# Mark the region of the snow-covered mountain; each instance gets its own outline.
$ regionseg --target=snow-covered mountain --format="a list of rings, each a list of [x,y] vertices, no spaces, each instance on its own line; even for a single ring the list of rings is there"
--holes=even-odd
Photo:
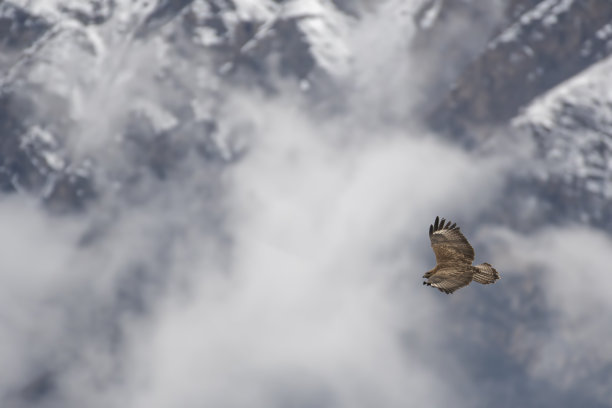
[[[350,56],[343,41],[353,16],[325,1],[289,2],[281,4],[271,1],[212,2],[199,1],[125,2],[103,1],[58,1],[3,2],[0,11],[7,36],[3,41],[3,123],[12,124],[5,135],[3,183],[6,189],[36,190],[56,207],[81,207],[93,193],[92,180],[84,180],[91,158],[84,152],[111,139],[132,141],[175,138],[177,143],[185,143],[204,154],[228,160],[237,154],[231,126],[222,124],[219,115],[223,108],[223,87],[240,82],[247,86],[255,85],[267,92],[276,92],[276,80],[288,75],[302,90],[309,90],[319,77],[321,83],[346,75]],[[141,158],[162,174],[172,155],[149,153],[156,157]],[[55,200],[56,192],[65,184],[74,192]],[[175,135],[197,129],[197,141]],[[96,137],[83,136],[83,126],[96,128]],[[134,75],[152,82],[131,85]],[[112,123],[98,116],[101,111],[112,114]]]
[[[0,2],[0,244],[7,250],[0,262],[0,365],[10,374],[0,379],[0,407],[134,406],[337,407],[434,405],[487,406],[610,406],[612,352],[607,342],[612,305],[605,290],[610,281],[603,274],[612,245],[612,81],[612,2],[605,0],[384,0],[12,0]],[[494,262],[503,279],[490,287],[469,287],[446,299],[423,289],[417,279],[433,260],[426,238],[427,224],[439,213],[458,222],[475,246],[478,260]]]
[[[505,209],[495,216],[526,228],[553,220],[585,222],[607,229],[611,227],[608,191],[611,171],[607,149],[609,142],[606,107],[609,84],[606,68],[612,44],[610,25],[612,9],[607,1],[552,1],[505,1],[500,15],[488,27],[490,35],[486,42],[481,42],[479,50],[451,56],[455,62],[465,68],[450,75],[450,91],[435,90],[443,95],[430,104],[431,110],[425,113],[430,124],[453,137],[478,145],[490,138],[510,139],[522,145],[534,144],[532,155],[521,164],[515,180],[507,187],[512,193],[499,205]],[[432,38],[423,42],[436,45],[448,40],[436,36],[435,29],[443,33],[459,12],[435,19],[428,31],[434,31]],[[456,2],[453,7],[477,9],[471,2]],[[463,31],[483,30],[484,23]],[[512,212],[511,208],[523,208]]]
[[[610,98],[610,65],[612,61],[608,58],[598,63],[535,100],[513,121],[512,126],[520,133],[526,134],[533,138],[537,146],[536,150],[539,164],[534,167],[533,175],[536,187],[555,205],[549,216],[556,219],[566,218],[596,225],[608,232],[612,226],[611,188],[612,172],[612,140],[610,136],[611,119],[609,109],[612,102]]]
[[[80,177],[89,171],[63,150],[55,139],[67,133],[71,122],[83,122],[87,104],[104,104],[115,97],[113,89],[132,100],[128,109],[121,108],[120,121],[140,121],[132,129],[150,125],[158,132],[172,133],[179,128],[200,127],[207,136],[197,142],[201,150],[216,151],[227,158],[233,155],[231,137],[223,132],[218,119],[224,85],[229,83],[256,86],[266,92],[279,92],[279,84],[294,83],[306,94],[334,99],[336,104],[345,105],[342,88],[349,80],[355,56],[351,50],[361,16],[377,8],[358,2],[294,1],[165,1],[155,2],[73,1],[22,1],[3,2],[1,11],[4,36],[2,47],[4,121],[18,126],[5,149],[7,159],[29,154],[33,158],[21,161],[17,172],[3,169],[3,185],[9,190],[13,184],[53,194],[44,174],[67,173],[80,180],[68,189],[81,189],[72,199],[76,207],[84,205],[79,197],[91,197],[94,187]],[[448,129],[455,134],[481,132],[482,127],[510,125],[518,112],[538,96],[557,86],[563,89],[566,80],[608,55],[610,8],[605,1],[519,1],[482,4],[471,2],[420,1],[410,3],[386,1],[384,15],[413,20],[415,33],[404,23],[407,44],[413,36],[415,52],[421,59],[412,63],[436,74],[414,72],[420,83],[416,90],[425,102],[415,108],[432,107],[434,113],[424,112],[435,128]],[[167,93],[175,93],[174,106],[158,100],[145,89],[124,89],[131,75],[146,75]],[[17,112],[41,98],[54,98],[53,108],[62,111],[63,124],[56,121],[57,114],[38,104],[36,114]],[[441,54],[427,51],[434,46],[453,51]],[[143,57],[148,58],[146,69],[133,64]],[[542,140],[540,129],[532,137]],[[26,115],[36,116],[26,125]],[[529,109],[537,111],[538,100]],[[45,123],[50,115],[56,123]],[[206,102],[198,94],[207,93]],[[27,132],[23,142],[17,140]]]

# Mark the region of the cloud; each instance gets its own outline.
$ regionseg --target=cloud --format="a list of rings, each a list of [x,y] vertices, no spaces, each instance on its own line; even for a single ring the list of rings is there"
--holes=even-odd
[[[438,292],[423,290],[419,278],[433,260],[426,237],[427,225],[438,212],[470,218],[495,195],[500,179],[496,165],[420,132],[411,134],[390,124],[369,122],[366,128],[352,112],[339,118],[323,120],[295,97],[270,98],[237,92],[229,97],[233,121],[250,123],[249,152],[240,162],[223,170],[214,183],[200,160],[186,160],[168,181],[144,176],[123,195],[106,197],[87,214],[74,218],[54,219],[37,207],[17,211],[24,197],[0,205],[2,216],[20,223],[32,217],[39,221],[22,237],[9,237],[22,255],[12,261],[23,269],[21,285],[40,284],[39,273],[47,273],[52,286],[23,295],[6,305],[5,312],[30,329],[15,328],[3,350],[3,367],[15,367],[31,360],[30,372],[15,371],[13,380],[4,384],[5,401],[58,401],[64,406],[265,406],[403,406],[416,403],[442,405],[463,398],[456,359],[436,341],[442,322]],[[50,373],[51,385],[44,389],[37,371]],[[19,284],[2,275],[7,292]],[[46,251],[59,258],[53,263],[41,260]],[[111,167],[115,161],[102,154],[99,163]],[[2,259],[1,271],[10,271],[10,259]],[[41,395],[23,394],[38,384]],[[33,250],[32,235],[40,242]],[[42,350],[36,359],[31,349]],[[25,256],[34,250],[38,257]]]
[[[469,207],[480,186],[489,182],[490,176],[482,172],[482,164],[466,153],[438,142],[398,134],[381,137],[356,135],[354,144],[337,144],[333,135],[341,129],[328,123],[322,126],[286,102],[245,101],[256,105],[256,135],[249,155],[227,174],[228,227],[233,239],[230,266],[222,272],[197,264],[188,266],[199,270],[187,300],[181,296],[168,302],[152,322],[146,339],[137,339],[140,350],[135,364],[148,387],[136,401],[135,406],[156,406],[179,405],[272,406],[319,404],[338,407],[371,405],[400,406],[417,402],[448,402],[454,395],[453,385],[442,386],[436,378],[445,374],[423,357],[440,358],[427,342],[428,328],[418,326],[428,318],[438,320],[435,294],[423,291],[418,278],[427,268],[423,251],[430,257],[424,220],[431,220],[433,207],[447,209],[449,198],[457,205]],[[406,351],[400,337],[409,336],[419,345]],[[423,172],[434,157],[446,165]],[[454,168],[454,176],[464,181],[460,186],[448,175],[446,166]],[[395,284],[410,279],[410,283]]]
[[[16,197],[0,206],[6,225],[18,223],[23,235],[6,234],[3,240],[16,247],[2,262],[3,286],[8,293],[19,293],[18,300],[8,300],[3,312],[25,327],[17,327],[3,344],[3,367],[18,367],[31,359],[31,372],[12,371],[15,380],[3,385],[14,390],[36,381],[35,369],[53,372],[55,398],[76,407],[93,398],[99,406],[120,404],[117,394],[137,407],[178,405],[273,406],[317,404],[342,407],[371,405],[400,406],[417,402],[447,403],[456,396],[455,382],[440,385],[442,354],[447,370],[454,358],[435,348],[435,332],[426,322],[440,320],[437,292],[423,290],[418,279],[432,261],[426,235],[426,223],[439,211],[469,214],[479,208],[473,200],[492,179],[482,168],[488,163],[433,139],[399,134],[379,137],[356,133],[353,143],[338,143],[335,136],[344,122],[319,124],[308,115],[284,102],[241,99],[242,106],[251,104],[255,129],[250,152],[242,161],[225,172],[222,195],[213,199],[224,211],[223,230],[211,230],[210,207],[191,188],[202,184],[200,169],[189,164],[190,175],[175,186],[153,181],[141,192],[147,200],[137,204],[103,203],[96,213],[75,219],[52,219],[37,207],[21,208],[24,197]],[[86,247],[77,243],[100,217],[108,224]],[[13,266],[20,266],[19,280],[12,280]]]
[[[576,225],[562,226],[548,226],[530,235],[519,234],[506,229],[496,228],[482,231],[482,235],[489,242],[494,261],[499,268],[527,283],[541,285],[543,300],[552,318],[545,331],[533,330],[531,336],[517,337],[514,346],[520,351],[517,358],[526,360],[527,373],[534,379],[543,380],[559,390],[585,395],[598,404],[607,404],[612,396],[608,386],[610,378],[609,367],[612,362],[612,348],[609,343],[601,340],[612,336],[612,330],[607,322],[612,314],[612,302],[607,291],[612,282],[609,272],[609,255],[612,248],[612,241],[608,235],[595,229]]]
[[[2,226],[0,233],[0,240],[3,250],[0,277],[2,284],[0,288],[0,321],[3,328],[0,332],[0,362],[7,371],[0,384],[0,393],[6,393],[41,367],[35,366],[41,361],[52,360],[56,357],[50,354],[54,343],[61,341],[62,337],[61,327],[64,323],[64,316],[51,305],[58,299],[54,298],[71,285],[77,271],[66,269],[70,261],[77,232],[70,221],[62,223],[57,220],[51,220],[33,203],[14,198],[3,198],[0,202],[0,219]]]

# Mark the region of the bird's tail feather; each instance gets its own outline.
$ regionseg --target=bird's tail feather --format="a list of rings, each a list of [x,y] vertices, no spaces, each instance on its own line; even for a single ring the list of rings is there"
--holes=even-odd
[[[491,265],[487,263],[482,264],[474,266],[476,270],[473,275],[473,280],[481,284],[489,284],[493,283],[500,278],[499,274]]]

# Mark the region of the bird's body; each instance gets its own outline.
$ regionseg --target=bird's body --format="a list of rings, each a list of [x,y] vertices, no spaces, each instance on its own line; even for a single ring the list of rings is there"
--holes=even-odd
[[[494,283],[499,277],[498,272],[488,263],[473,266],[474,252],[472,247],[456,225],[442,218],[441,222],[437,216],[434,224],[430,225],[429,234],[432,248],[435,254],[437,263],[435,267],[424,274],[423,278],[428,279],[422,284],[434,287],[445,293],[449,294],[462,287],[466,286],[473,280],[482,284]]]

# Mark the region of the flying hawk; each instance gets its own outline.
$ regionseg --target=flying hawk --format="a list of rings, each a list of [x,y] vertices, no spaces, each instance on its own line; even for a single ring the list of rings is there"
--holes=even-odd
[[[436,266],[422,276],[427,280],[422,284],[434,287],[443,292],[449,294],[460,288],[466,286],[473,280],[482,284],[494,283],[500,277],[497,271],[488,263],[472,266],[474,258],[474,250],[455,223],[447,222],[444,218],[440,221],[437,216],[434,223],[430,225],[429,232],[430,241],[436,258]]]

